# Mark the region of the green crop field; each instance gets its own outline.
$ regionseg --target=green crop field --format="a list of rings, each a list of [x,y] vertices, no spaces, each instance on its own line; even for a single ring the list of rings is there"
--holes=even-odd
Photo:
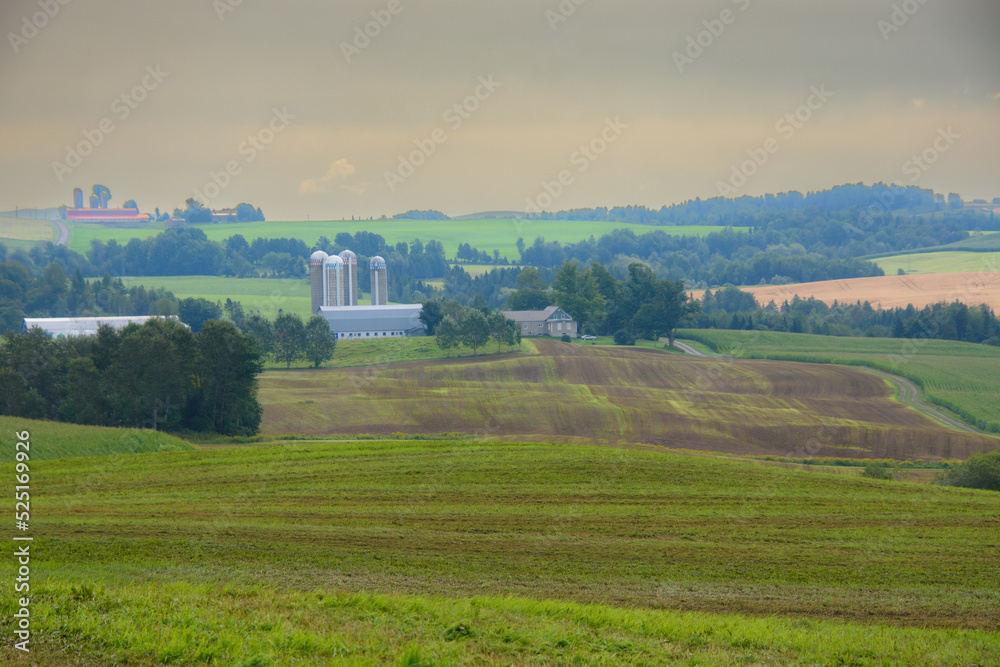
[[[908,274],[955,273],[962,272],[995,272],[1000,271],[1000,252],[979,252],[943,251],[941,252],[900,255],[873,260],[889,275],[894,275],[901,269]]]
[[[382,235],[388,243],[436,240],[443,244],[448,257],[454,257],[459,243],[468,243],[481,250],[491,252],[496,249],[511,261],[520,258],[515,243],[520,236],[529,245],[540,235],[548,241],[558,240],[563,243],[578,242],[592,236],[599,237],[616,229],[630,229],[638,235],[660,230],[669,234],[702,236],[724,228],[715,226],[673,226],[657,227],[645,225],[605,222],[575,221],[522,221],[498,219],[494,220],[442,221],[330,221],[245,223],[198,225],[210,239],[220,241],[239,233],[249,242],[256,238],[291,237],[313,244],[322,235],[332,240],[340,232],[356,233],[363,230]],[[90,249],[91,239],[114,240],[124,243],[135,237],[144,238],[158,234],[165,229],[163,223],[155,223],[143,228],[120,228],[80,223],[70,225],[72,233],[70,248],[82,253]]]
[[[45,461],[32,464],[31,664],[90,664],[361,665],[695,664],[986,665],[1000,661],[1000,574],[996,567],[1000,497],[997,493],[862,479],[639,449],[534,443],[451,441],[344,441],[119,457],[113,466],[98,458]],[[22,664],[12,645],[16,560],[0,559],[2,658],[8,664]],[[11,479],[14,466],[6,463],[0,473]]]
[[[1000,348],[961,342],[919,339],[852,338],[771,332],[704,330],[683,330],[677,335],[706,343],[720,351],[733,352],[740,357],[865,363],[909,378],[920,383],[927,397],[932,401],[955,412],[966,421],[982,428],[1000,423]]]
[[[0,451],[0,461],[8,462],[14,461],[15,453],[13,444],[7,445],[14,432],[28,431],[31,437],[29,455],[31,460],[46,460],[58,458],[104,456],[168,451],[189,450],[195,448],[182,439],[160,432],[143,429],[113,428],[77,425],[0,416],[0,431],[3,435],[4,448]]]
[[[148,276],[144,277],[126,277],[122,279],[126,287],[140,286],[161,288],[171,291],[178,298],[199,297],[224,304],[227,298],[241,302],[245,311],[257,310],[270,319],[274,318],[279,309],[300,315],[305,319],[309,317],[311,308],[310,286],[307,279],[234,278],[210,276]],[[359,302],[366,303],[370,296],[359,292]]]
[[[264,410],[262,432],[272,436],[290,434],[317,437],[404,433],[433,434],[456,432],[521,440],[643,443],[694,450],[758,455],[896,459],[963,459],[974,453],[1000,448],[998,438],[950,430],[892,399],[889,385],[880,377],[852,368],[769,361],[738,361],[730,363],[692,358],[655,349],[561,343],[555,340],[532,339],[537,354],[512,354],[394,363],[394,340],[379,341],[385,355],[362,367],[297,370],[269,370],[261,377],[260,400]]]
[[[53,222],[42,219],[35,219],[0,216],[0,241],[7,245],[11,241],[27,241],[31,242],[46,241],[56,241],[59,235],[57,226]]]

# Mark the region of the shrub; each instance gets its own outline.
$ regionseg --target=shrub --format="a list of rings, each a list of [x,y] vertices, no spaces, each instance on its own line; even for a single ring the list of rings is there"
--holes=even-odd
[[[625,329],[620,329],[614,333],[613,338],[615,345],[634,345],[636,338]]]
[[[567,333],[563,333],[560,338],[561,342],[568,343],[572,342],[570,337]]]
[[[955,465],[940,476],[937,481],[942,484],[961,487],[1000,491],[1000,451],[995,451],[990,453],[971,455],[967,461]]]
[[[862,473],[862,477],[874,479],[889,480],[894,479],[889,465],[885,462],[879,461],[874,461],[866,464]]]

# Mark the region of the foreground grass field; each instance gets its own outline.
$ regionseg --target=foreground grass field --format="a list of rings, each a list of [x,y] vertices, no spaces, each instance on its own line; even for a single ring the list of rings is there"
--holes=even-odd
[[[474,247],[491,253],[495,249],[512,261],[519,259],[516,241],[520,236],[529,245],[540,235],[548,241],[558,240],[563,243],[575,243],[593,236],[598,237],[615,229],[630,229],[639,235],[659,230],[676,235],[703,236],[724,227],[700,226],[675,226],[659,227],[621,223],[582,221],[521,221],[506,219],[452,221],[311,221],[219,224],[199,226],[210,239],[220,241],[239,233],[250,243],[256,238],[296,237],[312,245],[321,235],[333,240],[337,233],[367,231],[382,235],[389,243],[436,240],[442,243],[449,258],[453,258],[460,243],[468,243]],[[141,228],[118,228],[86,224],[70,224],[72,236],[69,247],[84,254],[89,249],[91,239],[114,240],[123,243],[134,237],[144,238],[161,233],[165,228],[161,222]]]
[[[34,461],[71,457],[103,456],[168,451],[194,450],[193,446],[182,439],[160,432],[144,429],[131,429],[84,426],[47,421],[32,420],[5,416],[0,416],[0,431],[3,435],[4,446],[0,451],[0,461],[13,462],[15,453],[13,444],[7,445],[13,433],[26,431],[30,433],[30,459]]]
[[[879,376],[844,367],[769,361],[720,362],[714,359],[696,359],[652,349],[576,344],[540,339],[530,341],[540,354],[447,359],[398,364],[391,356],[393,341],[384,341],[385,362],[356,368],[267,371],[261,378],[260,401],[265,411],[261,429],[267,435],[296,434],[319,437],[332,435],[460,432],[513,439],[650,443],[669,447],[740,454],[898,459],[964,459],[970,454],[1000,448],[999,439],[949,430],[892,399],[889,385]]]
[[[114,467],[97,458],[39,462],[32,467],[32,616],[34,664],[638,664],[963,664],[994,664],[998,658],[1000,496],[989,492],[865,480],[637,449],[532,443],[384,441],[293,444],[277,447],[116,457]],[[0,559],[3,633],[12,637],[14,559]],[[0,654],[18,665],[9,641]]]
[[[907,377],[919,383],[930,401],[953,411],[969,423],[979,427],[1000,430],[1000,348],[952,341],[837,337],[771,332],[704,330],[684,330],[678,333],[680,337],[706,343],[713,349],[742,358],[785,359],[842,363],[861,363]]]

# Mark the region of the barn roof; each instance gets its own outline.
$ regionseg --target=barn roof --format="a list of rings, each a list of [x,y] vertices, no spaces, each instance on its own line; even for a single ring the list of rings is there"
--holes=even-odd
[[[543,310],[521,311],[503,311],[503,315],[507,318],[516,322],[545,322],[555,313],[560,310],[558,306],[552,305]]]
[[[320,307],[317,312],[329,322],[333,331],[339,333],[362,332],[380,330],[403,331],[408,332],[424,328],[419,319],[422,308],[422,304],[406,304],[404,305],[355,306]]]
[[[57,337],[81,336],[96,335],[99,327],[106,324],[117,330],[123,329],[130,324],[142,324],[150,320],[157,319],[180,321],[176,316],[121,316],[119,317],[90,317],[68,318],[24,318],[22,329],[26,331],[34,327],[40,328],[50,335]]]

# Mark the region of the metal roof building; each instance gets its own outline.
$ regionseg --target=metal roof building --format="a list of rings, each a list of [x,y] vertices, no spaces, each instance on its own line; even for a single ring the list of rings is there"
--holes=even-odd
[[[427,333],[419,318],[422,308],[421,304],[403,305],[320,307],[316,311],[327,320],[337,339],[378,338],[423,336]]]
[[[150,320],[157,319],[180,321],[176,316],[123,316],[121,317],[94,317],[72,318],[24,318],[22,329],[26,331],[34,327],[40,328],[53,337],[59,338],[73,336],[85,336],[96,335],[99,327],[106,324],[117,330],[121,330],[130,324],[142,324]]]

